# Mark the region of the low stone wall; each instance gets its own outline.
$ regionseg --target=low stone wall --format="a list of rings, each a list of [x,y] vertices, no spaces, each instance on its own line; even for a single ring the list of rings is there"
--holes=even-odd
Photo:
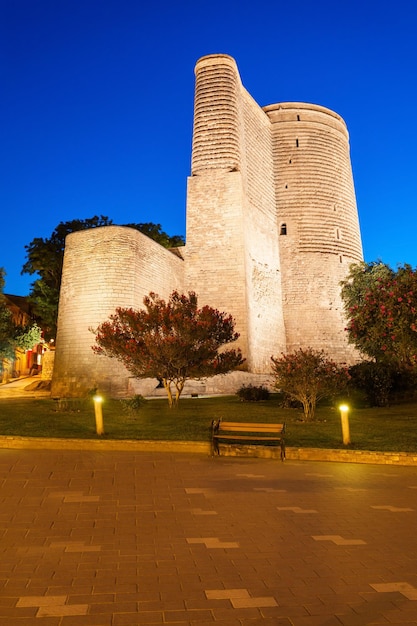
[[[87,450],[138,451],[155,452],[211,454],[211,442],[156,441],[91,439],[37,438],[10,436],[0,436],[0,449]],[[417,453],[365,451],[342,449],[298,448],[287,447],[286,452],[287,461],[320,461],[407,466],[417,466]],[[230,456],[248,458],[267,458],[275,460],[280,460],[280,448],[245,445],[233,445],[223,444],[221,450],[221,456]]]
[[[395,465],[417,466],[417,453],[395,452],[366,451],[362,450],[335,449],[287,448],[287,459],[304,461],[303,460],[343,462],[356,463]]]
[[[55,355],[55,351],[49,350],[43,354],[42,361],[42,371],[41,376],[42,380],[51,380],[52,378],[54,365]]]

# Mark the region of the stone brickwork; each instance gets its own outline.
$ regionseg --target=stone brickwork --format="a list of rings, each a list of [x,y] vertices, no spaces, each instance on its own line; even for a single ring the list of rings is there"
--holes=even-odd
[[[144,296],[152,290],[166,299],[173,289],[183,290],[182,260],[135,229],[115,226],[109,226],[71,233],[66,240],[62,284],[60,296],[58,326],[54,372],[52,382],[52,396],[78,396],[96,388],[115,396],[127,394],[129,376],[124,367],[115,360],[93,354],[91,347],[94,343],[93,330],[119,307],[141,308]]]
[[[234,60],[224,54],[202,58],[197,64],[192,169],[192,176],[188,179],[185,283],[188,288],[194,288],[202,300],[233,315],[240,334],[239,344],[246,358],[249,371],[262,373],[269,370],[271,353],[285,350],[285,330],[283,318],[279,251],[278,246],[271,125],[266,115],[243,87]]]
[[[280,231],[284,227],[285,234],[279,236],[285,322],[288,352],[306,345],[317,349],[324,348],[340,361],[351,361],[354,356],[353,348],[346,343],[342,305],[340,294],[340,281],[346,276],[350,264],[362,260],[362,250],[349,152],[348,134],[345,123],[337,114],[323,107],[301,103],[284,103],[265,107],[272,126],[276,200]]]
[[[61,291],[53,384],[53,395],[78,395],[96,386],[114,395],[130,394],[135,387],[126,371],[115,361],[94,355],[91,348],[95,338],[90,330],[106,319],[119,306],[140,307],[146,294],[153,291],[166,298],[174,289],[197,292],[200,304],[208,304],[233,315],[248,373],[264,379],[270,372],[270,356],[302,347],[323,348],[339,362],[352,362],[356,355],[346,339],[339,283],[347,274],[350,263],[362,261],[362,248],[350,160],[347,127],[339,115],[321,106],[302,103],[283,103],[260,107],[243,87],[235,61],[230,56],[220,54],[204,57],[197,62],[191,175],[187,187],[187,221],[186,244],[178,257],[133,229],[112,226],[74,233],[67,238]],[[238,374],[210,382],[210,390],[231,391],[240,386]]]

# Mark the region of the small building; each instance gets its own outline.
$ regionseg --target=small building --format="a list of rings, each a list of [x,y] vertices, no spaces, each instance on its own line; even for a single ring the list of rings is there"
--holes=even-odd
[[[2,382],[6,382],[11,379],[40,373],[42,369],[42,359],[45,348],[44,342],[40,342],[30,350],[24,350],[20,348],[16,348],[13,361],[4,360],[2,364]],[[35,322],[35,317],[31,305],[26,297],[9,294],[3,294],[6,306],[9,310],[12,316],[14,326],[25,327]]]

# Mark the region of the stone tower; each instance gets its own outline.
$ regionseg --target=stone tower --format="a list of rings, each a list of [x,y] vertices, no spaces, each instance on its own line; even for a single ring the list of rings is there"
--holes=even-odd
[[[349,264],[363,260],[360,232],[349,152],[349,139],[346,125],[340,116],[324,107],[301,103],[282,103],[263,108],[271,123],[273,148],[275,187],[283,293],[283,310],[288,352],[307,345],[317,349],[323,348],[339,361],[353,361],[354,349],[346,344],[345,325],[340,294],[340,281],[348,274]]]
[[[188,181],[185,283],[187,288],[195,285],[201,299],[233,314],[240,334],[240,346],[246,358],[249,371],[264,372],[269,370],[271,354],[283,351],[286,347],[285,326],[283,316],[277,216],[274,182],[275,178],[272,145],[271,124],[268,118],[243,87],[235,61],[225,54],[201,58],[196,67],[196,81],[192,165],[192,174]]]
[[[186,245],[178,256],[163,248],[137,231],[123,227],[112,226],[74,233],[67,237],[60,301],[55,364],[52,385],[53,396],[77,395],[95,386],[114,395],[129,393],[129,374],[113,360],[96,356],[90,348],[95,339],[89,328],[94,328],[118,307],[141,307],[144,296],[153,291],[166,299],[172,290],[196,291],[200,304],[208,304],[233,315],[249,376],[267,375],[270,371],[270,356],[300,348],[323,349],[338,362],[352,362],[356,356],[344,333],[345,323],[340,295],[340,281],[347,275],[350,263],[362,261],[362,248],[350,160],[348,131],[340,115],[320,106],[301,103],[281,103],[261,108],[243,87],[235,61],[230,56],[219,54],[204,57],[197,62],[191,175],[188,180]],[[222,383],[222,391],[233,391],[244,382],[235,376],[229,389]]]
[[[94,335],[91,331],[112,314],[117,307],[138,308],[142,305],[144,295],[153,290],[166,298],[173,289],[183,289],[182,260],[135,229],[117,226],[108,226],[70,233],[66,239],[63,272],[59,306],[58,327],[52,385],[52,396],[79,396],[95,388],[115,396],[127,394],[129,375],[125,368],[114,359],[94,355],[91,347],[94,343]]]
[[[320,106],[301,103],[282,103],[261,108],[242,86],[235,61],[227,55],[212,55],[200,59],[196,66],[196,83],[192,164],[192,174],[188,182],[187,212],[186,285],[197,285],[201,297],[233,313],[241,335],[241,347],[247,358],[250,372],[264,372],[268,369],[271,355],[304,347],[323,348],[339,361],[352,361],[355,352],[346,342],[339,282],[346,276],[350,263],[362,260],[362,248],[350,160],[348,131],[340,115]]]

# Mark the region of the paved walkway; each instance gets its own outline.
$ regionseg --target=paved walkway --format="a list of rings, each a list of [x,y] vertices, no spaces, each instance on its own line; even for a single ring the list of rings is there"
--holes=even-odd
[[[24,397],[28,398],[49,397],[50,395],[50,391],[40,390],[30,390],[28,387],[43,383],[40,375],[36,375],[38,376],[24,377],[12,380],[9,383],[0,383],[0,398],[15,398]]]
[[[171,624],[177,626],[253,626],[262,625],[325,626],[406,625],[417,624],[417,468],[339,463],[279,461],[152,452],[5,450],[0,451],[0,622],[1,626],[123,626]]]

